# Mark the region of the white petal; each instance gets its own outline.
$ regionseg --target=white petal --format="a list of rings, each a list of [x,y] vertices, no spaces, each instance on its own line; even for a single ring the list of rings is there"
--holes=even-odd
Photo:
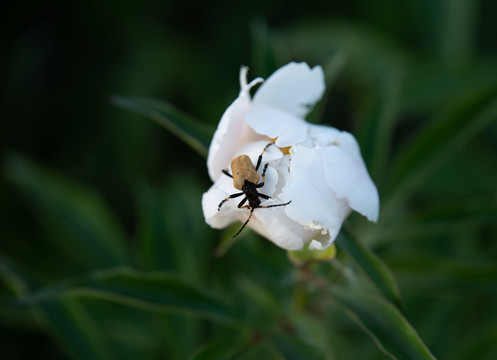
[[[364,163],[362,157],[359,145],[357,141],[353,135],[345,131],[342,131],[339,136],[337,140],[336,138],[335,144],[355,157],[363,163]]]
[[[321,99],[325,89],[324,76],[322,68],[318,65],[312,69],[305,63],[296,63],[292,62],[279,69],[266,80],[257,91],[253,100],[255,104],[264,103],[281,109],[302,118],[305,117],[317,101]]]
[[[333,190],[338,198],[347,200],[351,208],[365,216],[371,221],[377,222],[379,211],[379,196],[376,187],[372,181],[362,160],[355,157],[342,148],[334,146],[323,149],[324,170],[326,179],[329,185]]]
[[[247,79],[248,67],[244,66],[242,66],[239,74],[240,92],[239,97],[246,97],[250,98],[250,89],[257,84],[261,83],[265,80],[259,77],[253,80],[249,83],[247,83]]]
[[[250,157],[255,167],[257,162],[258,158],[261,154],[266,146],[271,142],[266,139],[243,144],[238,148],[233,157],[234,158],[241,155],[246,155]],[[278,149],[278,147],[273,145],[268,147],[267,148],[263,155],[262,162],[263,163],[269,162],[283,157],[283,153]]]
[[[330,232],[324,233],[322,232],[315,235],[313,239],[311,241],[309,245],[309,249],[314,250],[312,249],[319,250],[324,250],[328,248],[335,240],[340,230],[340,228],[334,228],[329,231]],[[311,249],[311,245],[312,243],[312,247]]]
[[[223,199],[227,197],[226,193],[215,186],[212,186],[207,192],[203,194],[202,199],[202,207],[205,220],[207,224],[214,228],[218,229],[223,228],[236,221],[237,219],[233,214],[226,211],[218,211],[218,205]]]
[[[253,213],[257,213],[256,221],[252,225],[256,231],[280,247],[287,250],[301,250],[304,246],[305,242],[317,232],[305,228],[285,215],[284,206],[271,209],[258,209]]]
[[[296,146],[291,149],[292,156],[290,173],[291,171],[291,176],[284,188],[282,194],[283,197],[293,202],[284,208],[289,217],[309,229],[318,230],[324,235],[328,233],[327,240],[327,247],[332,242],[338,233],[343,221],[350,212],[350,208],[345,200],[340,200],[335,197],[335,193],[330,188],[324,177],[323,169],[322,154],[319,148],[310,149],[300,146]]]
[[[309,250],[323,250],[326,248],[324,248],[322,243],[318,241],[313,239],[309,244],[308,247]]]
[[[254,104],[247,112],[245,118],[246,123],[259,134],[265,135],[271,138],[276,138],[276,146],[283,147],[291,146],[306,140],[307,134],[308,124],[300,118],[290,113],[265,104],[260,103],[258,104]]]
[[[210,178],[214,182],[221,174],[221,170],[229,167],[230,162],[237,148],[245,143],[263,139],[264,137],[255,133],[244,121],[244,115],[251,105],[250,94],[249,95],[250,88],[261,80],[257,79],[248,84],[246,81],[246,68],[242,68],[240,72],[240,83],[241,89],[239,97],[230,105],[223,115],[217,128],[210,145],[207,160],[207,165]]]
[[[335,128],[328,126],[312,124],[309,124],[309,135],[313,140],[315,145],[323,146],[321,147],[332,145],[340,136],[342,132]]]
[[[313,124],[309,124],[309,135],[313,140],[315,145],[320,145],[318,146],[324,147],[333,145],[338,146],[345,150],[362,161],[362,157],[359,145],[357,141],[353,135],[345,131],[341,131],[335,128],[329,126]]]

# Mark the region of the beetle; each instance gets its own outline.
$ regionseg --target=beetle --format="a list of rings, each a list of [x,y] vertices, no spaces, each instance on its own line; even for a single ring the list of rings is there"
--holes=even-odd
[[[264,186],[265,180],[265,176],[268,165],[268,162],[264,166],[262,174],[262,182],[259,183],[260,177],[257,171],[260,167],[263,155],[269,146],[273,145],[273,143],[268,143],[259,156],[255,168],[250,158],[246,155],[242,155],[232,160],[231,164],[232,176],[226,169],[222,169],[222,173],[233,179],[233,186],[242,192],[232,194],[218,204],[218,211],[220,211],[223,204],[230,199],[236,198],[245,195],[238,205],[238,208],[247,208],[251,210],[248,218],[238,232],[229,238],[233,239],[238,236],[250,220],[255,209],[260,208],[270,208],[274,207],[285,206],[291,203],[291,201],[284,203],[265,206],[261,206],[261,202],[260,198],[265,199],[269,199],[272,197],[258,192],[258,189]],[[248,201],[247,205],[244,204]]]

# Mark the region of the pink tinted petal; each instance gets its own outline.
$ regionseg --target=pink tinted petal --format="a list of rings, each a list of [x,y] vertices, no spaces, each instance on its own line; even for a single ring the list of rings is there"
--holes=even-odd
[[[240,69],[240,84],[241,90],[239,96],[228,108],[223,115],[217,128],[209,148],[207,164],[209,175],[213,183],[221,174],[221,170],[228,167],[236,150],[245,143],[262,139],[263,137],[255,133],[251,128],[247,126],[244,120],[244,115],[251,105],[250,93],[249,92],[251,87],[263,80],[258,78],[247,84],[246,78],[247,68]]]
[[[372,181],[363,162],[340,147],[333,146],[323,149],[324,174],[329,185],[339,199],[345,199],[349,202],[350,207],[365,216],[371,221],[377,222],[379,211],[379,196],[376,187]]]
[[[307,136],[307,130],[308,126],[306,122],[293,114],[286,112],[274,107],[258,103],[260,104],[254,104],[250,110],[246,113],[245,120],[246,122],[256,133],[265,135],[271,138],[277,138],[275,144],[280,147],[285,147],[294,145],[305,140]]]
[[[239,74],[240,92],[239,97],[250,97],[250,89],[257,84],[261,83],[265,80],[259,77],[253,80],[249,83],[247,83],[247,79],[248,67],[244,66],[242,66],[240,70]]]
[[[264,103],[278,108],[301,118],[305,117],[317,101],[321,99],[325,89],[324,76],[322,68],[319,65],[311,69],[306,63],[296,63],[292,62],[274,72],[261,86],[257,91],[253,100],[255,104]]]
[[[251,138],[256,138],[257,136],[253,130],[247,126],[243,120],[243,115],[248,108],[248,101],[241,99],[237,99],[226,111],[223,115],[211,142],[208,153],[207,164],[209,175],[213,183],[221,174],[221,170],[227,168],[230,161],[239,144],[240,139],[246,141]]]

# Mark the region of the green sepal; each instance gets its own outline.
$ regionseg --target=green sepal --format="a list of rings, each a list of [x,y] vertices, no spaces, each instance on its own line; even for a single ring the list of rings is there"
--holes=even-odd
[[[300,267],[312,263],[324,262],[332,260],[336,255],[336,248],[334,244],[333,244],[324,250],[311,250],[307,248],[299,251],[287,251],[288,258],[294,265]]]

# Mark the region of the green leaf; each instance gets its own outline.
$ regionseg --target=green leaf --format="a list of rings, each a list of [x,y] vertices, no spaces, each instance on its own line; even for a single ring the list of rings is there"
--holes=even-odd
[[[77,299],[62,299],[64,300],[50,301],[46,302],[35,307],[33,311],[43,325],[48,328],[51,334],[56,340],[73,359],[88,360],[93,359],[97,360],[106,359],[112,359],[105,336],[100,330],[95,320],[91,318],[86,310]]]
[[[238,237],[233,238],[233,234],[235,234],[239,229],[240,225],[237,223],[230,225],[224,229],[219,237],[219,243],[214,251],[214,255],[217,257],[223,257],[236,243],[242,239],[245,234],[243,231]]]
[[[400,310],[402,307],[400,293],[396,282],[390,270],[383,262],[380,258],[364,245],[349,231],[347,235],[343,233],[348,229],[344,228],[337,238],[337,244],[341,247],[351,256],[378,288],[382,291],[386,298],[396,305]]]
[[[398,205],[445,163],[468,143],[471,138],[497,118],[497,87],[495,83],[472,92],[452,101],[452,106],[444,112],[436,116],[418,133],[414,135],[402,151],[400,151],[392,167],[389,188],[393,190],[388,200],[387,209],[383,209],[384,216],[390,216],[395,214]]]
[[[452,259],[431,255],[424,253],[410,253],[402,255],[391,255],[385,259],[395,271],[401,282],[403,290],[416,294],[422,293],[427,296],[438,296],[450,294],[466,298],[471,295],[493,294],[497,294],[497,269],[495,262],[482,260]]]
[[[227,338],[211,342],[195,352],[189,359],[192,360],[254,360],[266,359],[285,360],[278,352],[274,345],[265,340],[258,338],[254,335],[253,339],[231,338]]]
[[[330,60],[323,65],[324,77],[326,89],[324,94],[322,98],[316,105],[308,117],[308,121],[312,123],[323,123],[324,119],[325,113],[326,108],[332,87],[334,82],[338,76],[343,70],[345,66],[347,61],[347,57],[343,51],[338,51],[332,56]]]
[[[441,17],[440,22],[442,24],[440,45],[442,54],[445,60],[449,63],[461,63],[468,59],[471,54],[475,29],[477,9],[477,2],[470,0],[460,0],[458,1],[444,1],[441,3],[443,8],[440,12]]]
[[[11,155],[6,164],[6,174],[9,179],[28,195],[34,206],[35,211],[49,232],[51,238],[59,248],[63,250],[68,257],[86,269],[114,266],[126,263],[125,235],[123,230],[114,215],[94,192],[54,172],[45,169],[19,156]]]
[[[355,80],[359,79],[369,81],[373,77],[382,76],[387,70],[397,66],[399,62],[403,60],[395,46],[386,35],[373,28],[355,23],[335,21],[318,21],[314,20],[294,23],[284,28],[278,34],[285,43],[294,58],[302,57],[319,63],[329,58],[330,54],[343,53],[347,58],[347,66]]]
[[[68,296],[72,297],[91,298],[113,301],[147,309],[195,315],[219,321],[234,322],[233,313],[226,303],[206,290],[190,283],[171,273],[163,272],[143,272],[125,267],[121,267],[104,271],[98,271],[79,279],[74,279],[58,286],[43,289],[21,299],[20,303],[24,305],[32,305],[42,303],[49,300],[64,298]]]
[[[406,74],[402,95],[402,101],[401,108],[402,113],[419,116],[420,115],[435,114],[452,103],[454,99],[458,99],[472,91],[490,86],[496,82],[497,74],[493,70],[496,66],[496,61],[492,59],[480,60],[471,66],[448,66],[446,62],[441,62],[428,59],[423,62],[421,66],[411,67]]]
[[[48,329],[49,333],[62,348],[75,359],[86,360],[100,360],[111,359],[104,335],[82,305],[75,299],[64,299],[62,300],[49,301],[27,308],[28,312],[44,329]],[[17,297],[30,297],[28,286],[24,278],[21,276],[22,272],[3,256],[0,259],[0,276],[6,284],[14,293]]]
[[[171,243],[172,239],[165,222],[167,214],[167,210],[163,193],[155,190],[147,185],[143,185],[137,190],[138,210],[138,239],[139,253],[143,256],[146,268],[152,270],[177,270],[177,262],[174,250]]]
[[[362,329],[373,339],[381,351],[393,359],[435,359],[434,357],[413,328],[407,320],[393,305],[381,298],[370,294],[347,292],[337,287],[333,287],[330,292],[334,298],[343,308],[348,315],[357,322]]]
[[[204,282],[208,272],[207,263],[211,256],[210,246],[212,233],[204,223],[200,202],[202,191],[194,175],[180,172],[168,181],[166,185],[159,188],[143,184],[139,187],[136,195],[138,202],[138,249],[137,254],[143,255],[144,265],[148,270],[166,270],[180,273],[191,281],[200,284]],[[160,314],[164,317],[161,343],[168,351],[168,355],[172,358],[184,359],[198,343],[200,334],[203,334],[203,324],[199,319],[171,314]]]
[[[368,101],[359,112],[358,140],[360,143],[365,163],[368,164],[369,171],[373,179],[380,179],[384,174],[385,164],[389,156],[392,135],[399,109],[401,89],[402,90],[403,70],[399,65],[388,69],[381,78],[377,79],[374,83],[375,90],[367,97]]]
[[[436,239],[445,236],[452,236],[469,231],[477,231],[483,227],[492,225],[497,223],[497,207],[492,198],[478,199],[480,198],[454,198],[453,200],[447,201],[437,201],[437,203],[430,203],[428,208],[422,210],[408,215],[403,221],[399,221],[391,226],[387,232],[377,234],[373,241],[377,247],[389,243],[413,241],[411,242],[426,241],[431,238]],[[475,242],[474,246],[478,246]]]
[[[497,344],[495,340],[497,337],[497,327],[493,323],[489,326],[479,326],[478,331],[471,334],[464,340],[462,344],[453,347],[447,357],[448,359],[459,360],[475,359],[482,360],[491,360],[495,359],[495,355],[497,352]]]
[[[254,343],[256,344],[251,344],[246,348],[244,352],[239,355],[235,360],[259,360],[263,359],[286,360],[275,348],[273,344],[266,340],[264,340]]]
[[[238,359],[237,355],[241,354],[245,350],[247,346],[246,341],[240,338],[227,338],[214,341],[205,345],[200,349],[196,351],[191,355],[190,360],[221,360]]]
[[[139,245],[147,262],[146,267],[152,270],[171,270],[185,275],[199,283],[205,276],[211,256],[212,232],[205,223],[200,204],[203,191],[193,173],[183,172],[176,172],[174,177],[170,179],[162,188],[154,188],[143,184],[137,192],[139,207]],[[181,238],[189,241],[177,241]]]
[[[272,342],[283,356],[284,359],[291,360],[300,360],[304,359],[309,360],[317,360],[326,359],[322,351],[313,345],[298,337],[292,336],[280,336],[278,337],[273,337],[271,340]]]
[[[18,296],[22,295],[27,293],[28,289],[27,285],[24,280],[19,274],[20,271],[2,254],[0,254],[0,279],[12,293]]]
[[[153,120],[165,128],[194,149],[203,156],[206,157],[211,140],[214,133],[214,128],[193,118],[166,102],[159,100],[140,97],[127,97],[115,96],[110,100],[116,105],[143,115]]]
[[[281,61],[283,50],[280,45],[280,43],[275,41],[275,38],[271,30],[263,19],[257,18],[251,22],[250,27],[252,61],[253,69],[251,69],[251,73],[264,78],[268,77],[281,65]]]

